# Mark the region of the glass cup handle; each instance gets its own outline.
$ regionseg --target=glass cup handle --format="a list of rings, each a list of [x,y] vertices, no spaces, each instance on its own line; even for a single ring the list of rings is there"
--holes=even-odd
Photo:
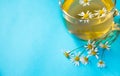
[[[115,27],[114,25],[113,30],[115,30],[120,31],[120,10],[119,12],[116,8],[113,15],[114,17]]]

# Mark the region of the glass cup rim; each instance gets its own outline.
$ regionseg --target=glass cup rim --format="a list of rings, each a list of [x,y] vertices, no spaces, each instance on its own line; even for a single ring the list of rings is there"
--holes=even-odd
[[[82,20],[77,18],[76,18],[73,16],[72,16],[62,9],[62,3],[63,5],[62,0],[59,0],[59,4],[61,9],[63,13],[72,19],[80,21],[78,20]],[[109,13],[113,12],[114,13],[116,2],[116,0],[114,0],[114,7],[107,13]],[[95,19],[91,19],[93,20],[102,19],[100,18],[93,18]]]

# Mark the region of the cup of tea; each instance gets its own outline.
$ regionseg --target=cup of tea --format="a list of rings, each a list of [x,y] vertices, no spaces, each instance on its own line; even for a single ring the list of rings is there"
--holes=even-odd
[[[114,21],[114,16],[118,15],[118,12],[115,7],[116,3],[116,0],[59,0],[60,5],[63,15],[63,16],[65,20],[66,26],[69,32],[75,35],[81,39],[84,40],[91,40],[98,39],[104,36],[110,32],[114,30],[120,30],[117,23],[116,25]]]

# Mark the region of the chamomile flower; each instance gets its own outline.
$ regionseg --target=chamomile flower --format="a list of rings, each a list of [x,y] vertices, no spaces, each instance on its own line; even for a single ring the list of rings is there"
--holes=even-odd
[[[65,51],[64,54],[65,57],[69,59],[71,55],[70,52],[71,51]]]
[[[74,64],[75,66],[79,66],[80,62],[80,52],[78,52],[71,60]]]
[[[90,5],[90,1],[92,0],[79,0],[79,3],[84,6],[89,6]]]
[[[96,48],[91,49],[88,53],[89,55],[90,56],[95,56],[98,60],[99,57],[98,56],[99,52],[98,54],[98,49]]]
[[[89,21],[93,16],[93,14],[91,12],[87,11],[86,13],[82,12],[79,14],[78,15],[82,17],[81,19],[83,20],[80,20],[85,22],[83,23],[88,23]]]
[[[85,65],[89,64],[88,63],[88,57],[85,56],[81,58],[81,62]]]
[[[99,46],[104,49],[109,50],[110,48],[110,46],[107,41],[105,44],[101,43],[100,44]]]
[[[99,17],[97,18],[105,17],[107,13],[107,9],[105,8],[101,9],[103,10],[95,10],[95,16]]]
[[[91,42],[91,40],[88,40],[88,41],[87,45],[83,46],[87,49],[85,50],[90,50],[94,48],[95,46],[95,41]]]
[[[98,67],[100,68],[104,68],[105,66],[105,65],[104,61],[100,60],[99,60],[97,64]]]

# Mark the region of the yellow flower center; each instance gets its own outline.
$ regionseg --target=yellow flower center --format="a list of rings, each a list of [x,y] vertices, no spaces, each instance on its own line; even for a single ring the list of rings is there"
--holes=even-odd
[[[88,0],[84,0],[84,3],[88,3]]]
[[[102,61],[100,61],[99,64],[101,64],[101,65],[105,63]]]
[[[101,47],[105,49],[109,47],[107,45],[103,45],[103,46]]]
[[[99,13],[101,15],[105,13],[104,10],[100,10]]]
[[[75,61],[79,61],[80,60],[79,56],[77,56],[74,58]]]
[[[83,19],[88,19],[89,18],[89,14],[85,14],[83,17]]]
[[[93,45],[89,44],[88,45],[88,49],[92,49],[93,47]]]
[[[69,53],[66,52],[64,53],[65,57],[69,58]]]
[[[84,57],[85,62],[88,62],[88,58],[86,57]]]
[[[91,50],[91,55],[95,55],[94,56],[98,53],[93,50],[92,52]]]

